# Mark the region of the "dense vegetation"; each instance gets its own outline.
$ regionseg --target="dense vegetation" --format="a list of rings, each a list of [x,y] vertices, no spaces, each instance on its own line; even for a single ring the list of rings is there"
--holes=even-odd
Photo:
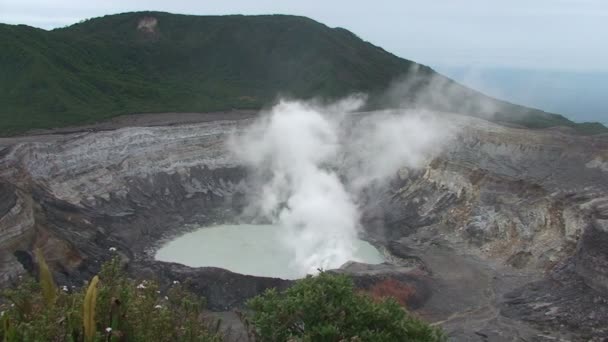
[[[209,331],[217,330],[212,323],[201,318],[202,300],[183,289],[181,284],[176,283],[163,296],[158,292],[158,287],[154,282],[148,281],[137,283],[129,279],[121,272],[119,260],[117,258],[103,266],[99,276],[94,277],[89,285],[81,289],[62,287],[56,288],[44,260],[40,268],[39,283],[30,278],[23,279],[16,289],[5,290],[2,294],[3,303],[0,331],[0,338],[6,342],[29,341],[168,341],[221,341],[220,336]]]
[[[268,290],[262,295],[250,300],[249,305],[253,312],[251,319],[258,341],[395,341],[443,341],[444,337],[439,329],[430,326],[407,313],[393,298],[385,298],[378,302],[367,295],[355,291],[353,283],[347,276],[321,272],[318,276],[302,279],[282,293],[275,290]]]
[[[21,25],[0,25],[0,134],[12,134],[35,128],[47,128],[96,121],[123,114],[153,112],[200,112],[263,107],[282,95],[300,98],[334,98],[354,92],[371,93],[373,108],[417,102],[417,95],[429,88],[445,101],[424,101],[426,105],[479,116],[485,116],[490,106],[493,119],[531,127],[570,126],[589,133],[607,131],[599,124],[577,125],[558,115],[550,114],[494,100],[459,85],[437,74],[429,68],[395,56],[359,38],[345,29],[328,27],[307,18],[291,16],[192,16],[153,12],[139,12],[114,15],[93,19],[67,27],[48,31]],[[395,79],[409,82],[397,101],[380,96]],[[156,24],[138,28],[144,18],[155,18]],[[433,85],[438,78],[442,86],[436,89]]]
[[[6,342],[31,341],[222,341],[222,336],[219,332],[220,321],[213,321],[202,314],[204,300],[189,292],[176,280],[168,290],[161,292],[157,284],[151,281],[136,282],[126,277],[122,270],[120,260],[117,256],[102,266],[100,273],[81,289],[64,286],[57,287],[41,252],[37,249],[38,281],[31,278],[22,279],[16,288],[3,291],[0,300],[0,339]],[[347,276],[322,273],[318,276],[301,280],[284,292],[269,290],[262,295],[251,299],[248,305],[250,311],[244,318],[249,334],[258,341],[442,341],[444,337],[438,328],[434,328],[407,313],[396,301],[390,298],[375,299],[356,291],[351,280]]]

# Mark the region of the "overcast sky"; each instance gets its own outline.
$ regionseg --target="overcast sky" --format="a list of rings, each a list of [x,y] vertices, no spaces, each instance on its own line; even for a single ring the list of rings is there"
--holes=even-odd
[[[82,19],[128,11],[145,10],[157,10],[188,14],[294,14],[307,16],[333,27],[340,26],[349,29],[361,37],[402,57],[436,67],[466,66],[598,71],[608,71],[608,0],[528,0],[490,1],[486,0],[430,1],[384,0],[368,1],[340,0],[228,0],[218,1],[204,0],[140,1],[118,0],[91,1],[77,0],[0,0],[0,22],[24,24],[49,29],[72,24]]]

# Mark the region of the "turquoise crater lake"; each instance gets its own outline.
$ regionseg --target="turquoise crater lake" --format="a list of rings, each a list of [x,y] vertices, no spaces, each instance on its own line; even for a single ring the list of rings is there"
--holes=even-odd
[[[290,263],[293,259],[293,254],[280,240],[281,227],[274,225],[256,225],[243,224],[239,225],[222,225],[210,227],[202,227],[192,232],[182,235],[167,243],[157,251],[155,256],[156,260],[179,263],[193,267],[220,267],[238,273],[257,276],[274,277],[286,279],[297,279],[306,275],[301,273]],[[355,240],[353,260],[371,264],[379,264],[385,261],[379,251],[368,242],[361,240]]]

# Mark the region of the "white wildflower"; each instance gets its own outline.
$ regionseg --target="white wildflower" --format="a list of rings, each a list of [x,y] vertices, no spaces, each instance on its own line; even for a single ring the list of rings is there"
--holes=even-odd
[[[145,283],[140,283],[137,287],[137,289],[144,289],[147,287],[143,284]]]
[[[67,292],[68,292],[68,286],[65,285],[61,287],[62,291]]]
[[[174,280],[173,283],[175,285],[179,284],[180,282],[178,280]]]
[[[111,252],[115,252],[118,250],[114,247],[110,247],[109,250]]]
[[[112,328],[110,327],[108,327],[104,330],[108,333],[112,332]]]
[[[165,300],[169,300],[168,296],[165,296],[164,298]]]
[[[157,305],[153,308],[157,309],[161,309],[163,307],[161,305]]]

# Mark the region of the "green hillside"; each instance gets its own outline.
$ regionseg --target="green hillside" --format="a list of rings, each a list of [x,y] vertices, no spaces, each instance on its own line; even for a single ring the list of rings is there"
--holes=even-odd
[[[232,109],[259,108],[270,103],[279,96],[336,98],[356,91],[371,94],[371,109],[394,105],[395,101],[385,101],[384,91],[396,79],[413,80],[402,96],[406,104],[424,104],[441,109],[481,116],[487,115],[488,106],[470,105],[480,102],[492,102],[492,119],[539,128],[560,125],[575,127],[580,132],[592,133],[606,131],[606,127],[596,124],[577,125],[560,116],[526,108],[491,99],[442,77],[429,68],[395,56],[359,38],[345,29],[332,28],[303,17],[277,15],[261,16],[194,16],[152,12],[139,12],[114,15],[93,19],[64,28],[47,31],[22,25],[0,25],[0,134],[13,134],[36,128],[48,128],[96,121],[123,114],[153,112],[201,112]],[[450,101],[427,101],[420,95],[433,79],[441,79],[443,85],[449,84]]]

